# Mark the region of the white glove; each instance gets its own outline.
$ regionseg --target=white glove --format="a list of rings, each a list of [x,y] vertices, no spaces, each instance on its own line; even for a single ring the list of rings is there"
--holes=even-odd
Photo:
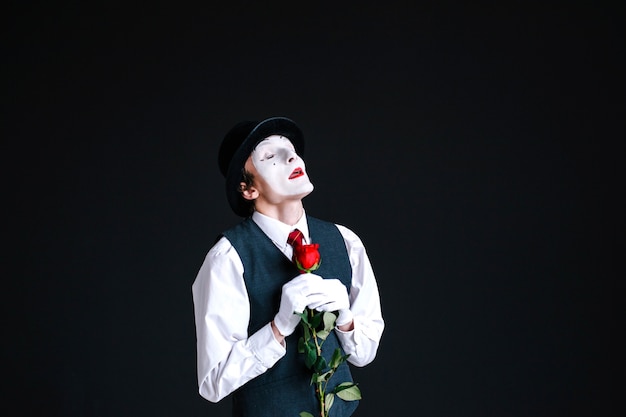
[[[350,309],[350,304],[346,286],[337,279],[323,279],[313,283],[315,286],[314,291],[308,298],[308,302],[307,307],[321,311],[339,311],[339,316],[336,323],[338,326],[346,324],[352,321],[353,317]]]
[[[348,324],[352,322],[354,318],[353,313],[348,309],[342,309],[337,313],[339,313],[337,318],[336,321],[336,326],[342,326]]]
[[[298,314],[303,312],[308,303],[308,298],[317,286],[317,282],[324,280],[318,275],[308,273],[299,275],[290,281],[283,285],[279,310],[274,319],[274,323],[280,334],[286,337],[293,333],[300,321]]]

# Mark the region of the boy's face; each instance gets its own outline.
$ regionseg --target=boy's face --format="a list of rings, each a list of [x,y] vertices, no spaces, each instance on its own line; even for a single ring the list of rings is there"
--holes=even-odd
[[[294,147],[288,138],[276,135],[272,135],[259,142],[251,154],[246,164],[246,168],[255,174],[254,186],[259,190],[259,197],[273,204],[277,204],[286,199],[300,199],[306,196],[314,189],[306,172],[304,161],[296,153]],[[254,169],[249,166],[251,162]]]

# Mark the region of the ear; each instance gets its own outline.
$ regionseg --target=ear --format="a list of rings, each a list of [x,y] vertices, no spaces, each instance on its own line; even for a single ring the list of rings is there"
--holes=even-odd
[[[259,195],[259,193],[257,189],[253,186],[246,186],[246,182],[241,182],[240,185],[241,193],[244,199],[251,201],[256,199]]]

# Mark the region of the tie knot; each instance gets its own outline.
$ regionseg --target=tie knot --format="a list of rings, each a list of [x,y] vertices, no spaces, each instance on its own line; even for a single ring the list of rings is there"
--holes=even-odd
[[[303,243],[303,236],[302,232],[297,229],[294,229],[289,235],[287,241],[287,242],[295,248],[301,246]]]

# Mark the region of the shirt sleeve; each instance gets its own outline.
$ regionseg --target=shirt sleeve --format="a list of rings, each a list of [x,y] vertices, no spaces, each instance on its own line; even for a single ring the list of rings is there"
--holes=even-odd
[[[271,368],[286,352],[284,347],[274,338],[270,322],[252,335],[248,335],[247,330],[250,314],[249,301],[243,277],[243,265],[236,251],[226,238],[222,237],[208,253],[192,286],[197,344],[197,371],[199,392],[201,396],[212,402],[217,402],[250,380]]]
[[[343,332],[338,329],[335,330],[345,352],[350,355],[347,361],[356,366],[362,367],[372,362],[376,355],[385,324],[382,315],[379,291],[375,276],[365,248],[361,240],[355,233],[343,226],[337,226],[345,241],[352,269],[352,277],[351,288],[349,296],[351,305],[350,309],[354,317],[354,329],[348,332]]]

